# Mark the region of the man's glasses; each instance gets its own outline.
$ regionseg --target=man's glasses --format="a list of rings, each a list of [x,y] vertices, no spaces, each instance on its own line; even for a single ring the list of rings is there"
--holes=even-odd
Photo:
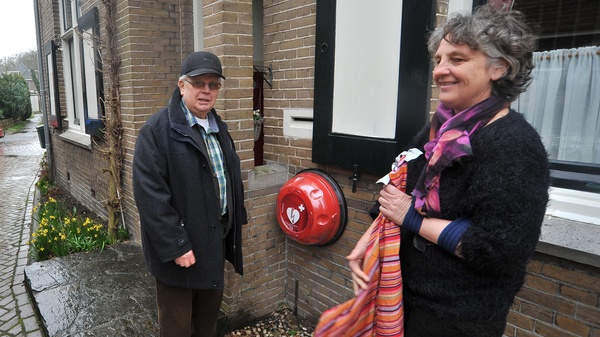
[[[187,79],[183,80],[191,84],[194,88],[199,89],[203,89],[207,84],[210,90],[219,90],[221,86],[221,83],[217,82],[204,82],[199,80],[197,81],[191,81]]]

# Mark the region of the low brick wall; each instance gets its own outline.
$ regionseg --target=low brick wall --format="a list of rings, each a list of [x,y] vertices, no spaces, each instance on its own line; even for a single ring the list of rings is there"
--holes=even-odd
[[[516,337],[536,336],[559,337],[581,336],[586,337],[600,337],[600,269],[539,253],[536,254],[528,266],[528,272],[525,284],[517,296],[509,314],[505,336]]]

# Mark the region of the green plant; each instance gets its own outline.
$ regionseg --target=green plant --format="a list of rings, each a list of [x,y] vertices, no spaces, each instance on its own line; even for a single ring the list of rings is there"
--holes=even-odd
[[[75,207],[71,212],[63,204],[52,197],[48,197],[46,202],[35,207],[33,212],[39,226],[32,235],[31,239],[28,243],[30,246],[31,257],[38,261],[42,261],[54,257],[67,255],[72,253],[97,249],[104,249],[105,246],[112,243],[107,234],[106,230],[102,224],[94,222],[91,218],[79,216]]]
[[[22,121],[27,120],[32,114],[32,109],[29,90],[24,78],[19,74],[5,74],[0,76],[0,110],[2,110],[4,118],[17,118]]]
[[[45,154],[40,163],[40,173],[36,186],[40,193],[40,204],[33,209],[33,216],[39,226],[32,234],[31,239],[28,243],[30,247],[30,256],[37,261],[42,261],[54,257],[67,255],[72,253],[97,249],[103,250],[109,244],[123,241],[129,239],[129,234],[124,227],[119,227],[113,239],[105,226],[92,218],[77,213],[77,203],[71,203],[69,207],[64,200],[73,202],[73,198],[65,197],[55,185],[49,174],[47,159]],[[85,209],[82,205],[83,213],[87,214]]]
[[[54,185],[49,175],[47,160],[47,153],[44,153],[40,163],[40,171],[39,175],[40,177],[36,183],[36,186],[42,196],[47,196],[50,190]]]
[[[29,122],[29,121],[25,120],[27,121],[19,121],[11,125],[8,129],[8,131],[13,132],[11,133],[17,132],[23,129]]]
[[[53,182],[50,180],[48,176],[44,175],[40,177],[40,178],[36,184],[36,186],[42,195],[47,195],[49,190],[53,186]]]
[[[260,110],[258,109],[254,110],[253,111],[253,121],[262,121],[263,117],[260,113]]]
[[[125,241],[129,239],[129,233],[126,228],[122,227],[124,226],[119,226],[117,229],[117,236],[116,241],[121,242],[121,241]]]

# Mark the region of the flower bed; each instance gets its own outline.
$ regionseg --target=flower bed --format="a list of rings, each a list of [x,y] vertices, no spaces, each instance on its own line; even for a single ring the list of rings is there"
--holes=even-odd
[[[31,258],[37,261],[41,261],[60,256],[64,256],[73,253],[98,249],[102,250],[107,245],[114,243],[108,235],[104,221],[79,203],[67,193],[54,186],[47,176],[42,174],[36,185],[41,195],[40,202],[33,210],[33,218],[36,225],[29,241]],[[128,234],[125,229],[120,229],[115,242],[119,242],[128,239]]]

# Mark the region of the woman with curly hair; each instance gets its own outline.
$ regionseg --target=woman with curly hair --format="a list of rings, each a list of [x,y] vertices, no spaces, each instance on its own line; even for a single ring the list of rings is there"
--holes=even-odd
[[[486,337],[503,336],[508,311],[524,281],[527,263],[535,249],[548,200],[549,174],[547,155],[539,136],[521,114],[511,109],[510,104],[529,84],[536,38],[520,13],[515,11],[499,11],[483,5],[472,14],[454,16],[430,35],[428,46],[434,61],[433,79],[439,91],[439,105],[430,123],[415,137],[413,146],[423,154],[407,162],[406,193],[389,184],[381,190],[376,210],[401,228],[400,260],[403,283],[404,332],[407,337],[461,336]],[[370,278],[362,269],[369,235],[374,228],[369,228],[348,257],[356,294],[367,288]]]

